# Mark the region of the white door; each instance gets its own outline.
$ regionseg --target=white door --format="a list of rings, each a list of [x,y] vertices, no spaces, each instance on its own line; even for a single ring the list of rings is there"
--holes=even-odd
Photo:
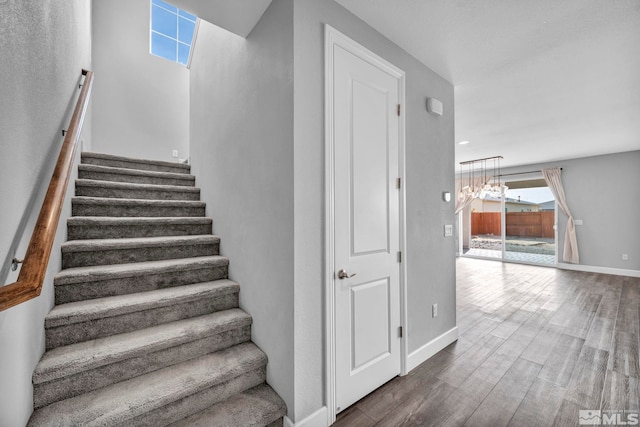
[[[333,52],[334,196],[335,333],[336,411],[342,410],[400,373],[401,369],[400,306],[399,221],[400,193],[397,187],[399,172],[399,109],[400,77],[336,45]]]

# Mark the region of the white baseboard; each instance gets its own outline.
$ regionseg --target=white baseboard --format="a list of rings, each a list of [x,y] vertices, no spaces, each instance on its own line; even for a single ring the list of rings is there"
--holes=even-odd
[[[589,272],[606,274],[624,276],[636,277],[640,277],[640,271],[636,270],[614,268],[583,265],[566,263],[558,263],[557,267],[561,269]]]
[[[442,334],[411,353],[409,355],[407,359],[407,371],[410,371],[458,339],[458,330],[457,326]]]
[[[328,427],[328,408],[324,406],[318,410],[305,418],[294,424],[287,416],[284,417],[283,422],[284,427]]]

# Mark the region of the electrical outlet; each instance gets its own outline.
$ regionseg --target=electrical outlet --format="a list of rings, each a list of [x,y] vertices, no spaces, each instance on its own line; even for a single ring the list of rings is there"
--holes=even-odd
[[[453,226],[451,225],[444,225],[444,236],[447,237],[451,237],[453,234]]]
[[[174,158],[178,158],[178,150],[173,150],[172,153],[172,157]]]
[[[434,318],[438,316],[438,304],[433,304],[432,307],[432,317],[434,317]]]
[[[574,220],[574,224],[577,225],[583,225],[583,220],[579,219],[575,219],[577,220]]]
[[[629,259],[628,254],[622,254],[622,260],[626,260],[625,261]]]

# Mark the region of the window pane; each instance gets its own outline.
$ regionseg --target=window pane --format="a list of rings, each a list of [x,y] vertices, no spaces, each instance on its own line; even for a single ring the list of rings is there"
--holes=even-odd
[[[152,0],[152,4],[161,6],[174,12],[178,12],[178,8],[165,2],[161,0]]]
[[[172,61],[176,61],[177,49],[176,44],[177,42],[161,35],[156,33],[152,33],[151,46],[151,53],[158,56],[168,59]]]
[[[178,34],[178,39],[179,41],[187,44],[191,44],[195,27],[195,23],[192,22],[183,18],[179,18],[179,22],[178,23],[179,27]]]
[[[197,17],[196,16],[185,11],[180,9],[178,9],[178,14],[182,17],[184,17],[190,20],[195,22],[197,19]]]
[[[180,64],[187,65],[188,63],[189,57],[190,47],[191,46],[180,43],[178,43],[178,61]]]
[[[159,7],[154,5],[152,9],[152,30],[165,35],[173,38],[177,38],[177,15],[173,13],[167,11]]]

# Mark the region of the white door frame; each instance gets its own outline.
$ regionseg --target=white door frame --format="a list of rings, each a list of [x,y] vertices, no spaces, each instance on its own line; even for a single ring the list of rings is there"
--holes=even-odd
[[[401,375],[407,375],[407,364],[408,348],[407,331],[408,325],[406,309],[407,305],[406,278],[406,239],[405,202],[406,198],[405,169],[405,72],[349,38],[329,25],[325,23],[325,281],[325,398],[328,411],[328,425],[332,424],[336,417],[336,393],[335,338],[335,288],[336,284],[334,258],[334,229],[335,223],[334,188],[334,152],[333,91],[334,47],[338,46],[376,67],[398,78],[400,111],[398,131],[399,176],[401,180],[399,203],[399,232],[400,240],[399,245],[403,258],[400,267],[400,307],[401,325],[404,332],[401,341]]]

